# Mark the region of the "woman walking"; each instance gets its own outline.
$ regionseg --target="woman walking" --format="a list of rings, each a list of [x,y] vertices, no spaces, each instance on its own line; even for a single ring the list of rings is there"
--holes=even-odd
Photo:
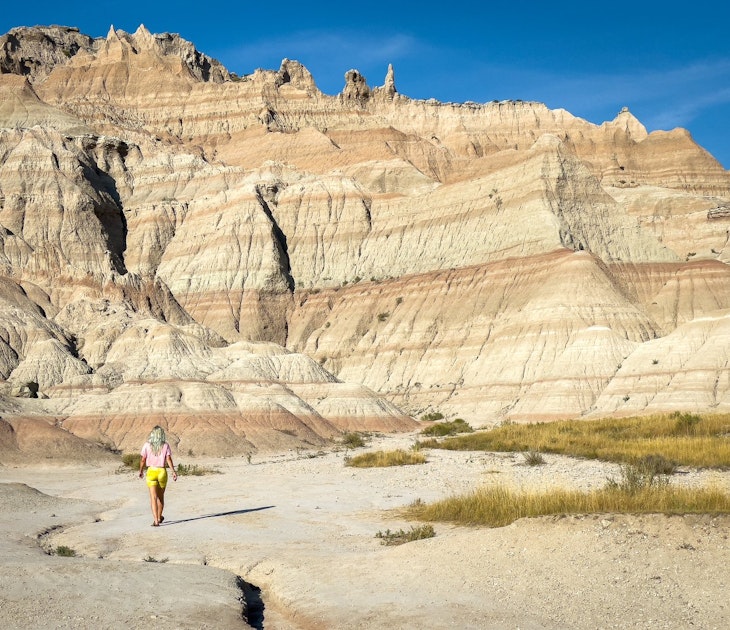
[[[167,471],[167,465],[172,469],[173,481],[177,481],[177,474],[172,459],[172,453],[163,429],[158,424],[152,430],[147,441],[142,447],[139,474],[142,479],[145,466],[147,467],[146,480],[150,495],[150,502],[153,519],[152,526],[158,527],[163,521],[164,496],[168,478]]]

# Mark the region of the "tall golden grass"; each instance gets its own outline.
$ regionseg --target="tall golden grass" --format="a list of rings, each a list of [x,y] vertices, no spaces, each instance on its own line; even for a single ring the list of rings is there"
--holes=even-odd
[[[501,527],[509,524],[520,518],[562,514],[615,513],[654,513],[675,514],[696,513],[711,514],[730,513],[730,495],[717,488],[693,488],[677,487],[662,484],[649,486],[633,492],[607,486],[601,489],[587,492],[558,489],[541,492],[515,491],[502,486],[491,486],[478,489],[462,496],[455,496],[430,504],[416,503],[406,509],[406,516],[425,521],[444,521],[462,525],[479,525],[493,527]]]
[[[356,467],[382,467],[421,464],[426,462],[426,456],[422,453],[415,451],[406,451],[399,449],[392,451],[376,451],[364,453],[353,457],[346,458],[345,462],[347,466]]]
[[[633,462],[649,455],[659,455],[678,464],[696,467],[730,468],[730,414],[699,415],[678,413],[614,419],[586,420],[571,420],[532,424],[508,424],[489,430],[448,438],[442,441],[432,440],[419,442],[421,447],[455,450],[523,451],[562,454],[618,462]]]

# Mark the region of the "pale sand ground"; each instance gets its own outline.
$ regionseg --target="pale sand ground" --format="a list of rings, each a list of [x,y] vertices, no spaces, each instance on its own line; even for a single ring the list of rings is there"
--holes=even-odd
[[[152,528],[146,486],[133,472],[118,473],[115,467],[0,467],[1,515],[0,626],[4,628],[244,628],[239,577],[262,590],[246,589],[250,600],[263,602],[263,619],[252,619],[252,626],[269,630],[308,628],[491,628],[551,629],[622,628],[730,628],[730,517],[598,516],[526,519],[500,529],[475,529],[436,524],[436,537],[395,547],[382,546],[375,533],[412,526],[389,511],[419,498],[428,501],[494,481],[524,487],[597,487],[618,470],[615,466],[547,455],[545,467],[525,467],[521,455],[429,451],[427,465],[384,469],[354,469],[343,466],[343,452],[331,451],[313,458],[302,452],[247,459],[177,460],[219,467],[223,474],[180,478],[167,492],[166,524]],[[672,483],[698,483],[710,480],[730,489],[730,472],[679,474]],[[413,435],[377,438],[368,448],[408,447]],[[46,555],[42,548],[72,547],[81,557],[69,558]]]

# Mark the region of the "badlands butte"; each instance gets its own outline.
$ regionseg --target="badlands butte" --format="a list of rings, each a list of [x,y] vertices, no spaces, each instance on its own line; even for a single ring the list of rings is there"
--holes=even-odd
[[[410,431],[425,411],[463,418],[473,425],[684,410],[703,412],[730,410],[730,174],[683,129],[649,132],[626,108],[600,126],[535,102],[445,103],[412,99],[398,92],[392,66],[379,87],[371,87],[357,70],[347,71],[341,94],[325,95],[302,64],[285,58],[278,69],[237,76],[177,35],[111,30],[105,38],[90,38],[75,28],[55,27],[14,28],[0,39],[0,463],[30,458],[86,459],[137,450],[153,424],[164,424],[178,453],[198,456],[236,455],[320,445],[346,431]]]

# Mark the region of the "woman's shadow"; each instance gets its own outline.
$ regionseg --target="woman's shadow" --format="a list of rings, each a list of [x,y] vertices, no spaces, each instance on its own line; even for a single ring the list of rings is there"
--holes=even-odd
[[[160,524],[161,527],[178,524],[189,522],[202,519],[219,517],[244,514],[252,512],[260,511],[274,508],[276,506],[263,506],[263,507],[244,509],[222,512],[208,514],[187,518],[167,521],[167,520]]]

